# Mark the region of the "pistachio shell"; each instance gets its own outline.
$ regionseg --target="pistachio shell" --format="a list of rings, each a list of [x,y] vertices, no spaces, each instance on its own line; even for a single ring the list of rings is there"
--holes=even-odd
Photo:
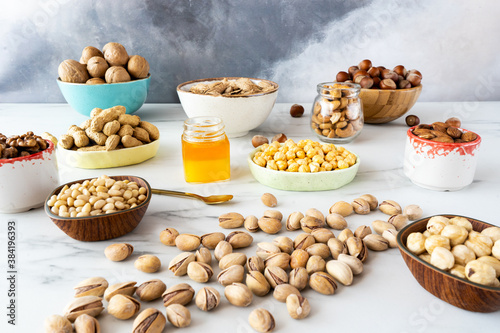
[[[195,255],[195,259],[197,262],[201,262],[205,263],[209,265],[211,264],[212,258],[210,251],[206,247],[202,247],[196,251]]]
[[[86,314],[94,317],[101,313],[104,309],[102,301],[102,298],[95,296],[81,296],[83,297],[76,298],[70,303],[67,306],[64,312],[64,315],[69,321],[74,322],[79,315]]]
[[[168,321],[174,326],[178,328],[181,328],[189,326],[191,322],[191,316],[190,312],[187,308],[180,304],[172,304],[165,308]]]
[[[270,286],[267,280],[263,274],[261,272],[257,271],[250,271],[246,276],[246,284],[251,291],[257,296],[265,296],[269,291],[271,287]]]
[[[226,241],[230,243],[234,250],[235,249],[242,248],[250,246],[253,241],[253,237],[249,234],[247,232],[239,231],[235,231],[231,233],[226,237]]]
[[[309,315],[310,311],[310,305],[307,299],[299,295],[294,294],[290,294],[286,299],[286,304],[289,315],[294,319],[301,319],[305,318]]]
[[[250,305],[253,299],[253,295],[249,288],[245,284],[239,283],[234,283],[225,287],[224,293],[228,301],[232,304],[239,307],[245,307]]]
[[[189,263],[195,261],[195,255],[192,253],[188,252],[185,252],[181,253],[175,257],[170,261],[168,269],[173,272],[175,276],[181,276],[186,274]]]
[[[248,272],[253,271],[258,271],[263,272],[265,268],[265,265],[263,259],[257,256],[252,256],[247,259],[246,267]]]
[[[61,333],[71,333],[73,332],[73,328],[70,321],[66,318],[62,316],[58,315],[51,315],[45,319],[44,324],[45,332],[50,333],[54,332]]]
[[[271,287],[274,288],[279,284],[288,283],[288,276],[285,270],[279,267],[275,266],[270,266],[272,267],[266,267],[264,271],[264,275],[268,281]]]
[[[279,247],[282,253],[283,252],[290,254],[293,252],[294,248],[294,244],[293,240],[288,237],[284,236],[278,236],[280,237],[276,237],[273,241],[273,244]]]
[[[168,288],[162,295],[163,301],[165,308],[171,304],[177,304],[186,305],[191,301],[194,296],[195,292],[193,288],[189,284],[185,283],[181,283]]]
[[[257,308],[252,311],[249,315],[248,320],[251,327],[258,332],[263,333],[272,332],[275,327],[275,322],[274,318],[270,312],[262,308]]]
[[[171,246],[175,246],[175,240],[179,233],[176,229],[172,228],[165,228],[167,229],[161,231],[160,234],[160,240],[164,245]]]
[[[115,243],[117,244],[112,244],[107,247],[106,248],[104,252],[106,257],[110,260],[113,261],[122,261],[126,259],[132,254],[134,249],[132,245],[125,243]]]
[[[300,220],[305,216],[300,212],[292,212],[288,217],[286,223],[286,229],[290,231],[292,231],[300,229],[301,225],[300,224]]]
[[[315,272],[310,276],[309,283],[310,287],[314,290],[322,294],[329,295],[334,294],[337,288],[337,285],[335,281],[332,276],[327,273],[323,272]]]
[[[275,287],[274,290],[273,294],[274,298],[280,302],[285,302],[287,297],[291,294],[294,294],[298,296],[301,296],[300,291],[295,287],[289,284],[280,284]]]
[[[353,280],[353,274],[351,268],[345,263],[341,261],[335,260],[331,260],[327,262],[326,267],[327,272],[337,281],[341,283],[346,286],[352,285]]]
[[[299,268],[295,268],[290,271],[289,280],[289,284],[295,287],[299,290],[303,290],[307,285],[308,284],[309,276],[306,269],[303,267],[297,267]]]
[[[217,279],[220,284],[224,286],[226,286],[236,282],[240,282],[239,283],[243,282],[244,276],[244,267],[240,265],[233,265],[223,270],[217,275]]]
[[[108,282],[102,277],[93,277],[80,282],[74,287],[75,293],[75,297],[88,296],[95,296],[102,297],[105,291],[108,286]]]
[[[246,217],[244,221],[244,227],[247,231],[252,232],[256,232],[259,230],[258,219],[257,217],[253,215],[250,215]]]
[[[166,285],[161,280],[157,279],[153,279],[145,282],[140,285],[136,290],[136,294],[140,299],[142,301],[152,301],[158,298],[160,298],[163,293],[166,289]]]
[[[111,285],[107,288],[104,294],[104,299],[109,302],[109,301],[113,296],[117,294],[121,294],[125,295],[132,296],[136,290],[137,289],[135,281],[131,281],[127,282],[119,283]]]
[[[130,318],[136,314],[140,309],[140,302],[130,296],[117,294],[111,298],[108,304],[107,308],[107,312],[115,317],[115,318],[125,320]]]
[[[244,218],[241,214],[233,212],[229,213],[223,214],[219,216],[219,226],[226,229],[230,229],[237,228],[241,227],[244,223]]]
[[[224,233],[220,232],[215,232],[211,233],[205,234],[200,237],[201,241],[201,244],[205,247],[212,250],[216,248],[217,244],[221,241],[225,240],[225,236]]]
[[[97,319],[93,317],[86,314],[81,314],[83,315],[78,316],[75,321],[74,324],[75,332],[78,333],[99,333],[101,332],[100,327],[100,325]],[[71,331],[73,330],[69,331],[67,332],[73,332]]]
[[[203,311],[210,311],[214,309],[219,305],[220,301],[220,295],[218,291],[214,288],[210,287],[205,287],[200,289],[196,295],[195,300],[197,307]]]
[[[190,262],[187,269],[187,273],[189,277],[193,280],[197,282],[204,283],[209,281],[213,274],[213,271],[210,265],[207,264],[202,262],[192,261],[194,262]]]
[[[245,254],[241,253],[229,253],[220,259],[219,264],[219,268],[223,270],[233,265],[239,265],[244,266],[246,262],[247,258]]]
[[[191,234],[179,234],[175,239],[175,243],[177,248],[182,251],[191,251],[195,250],[200,246],[201,242],[201,240],[199,236]]]
[[[166,319],[164,315],[158,310],[154,308],[148,308],[139,313],[139,314],[135,319],[133,323],[133,327],[132,331],[135,333],[161,333],[166,325]]]

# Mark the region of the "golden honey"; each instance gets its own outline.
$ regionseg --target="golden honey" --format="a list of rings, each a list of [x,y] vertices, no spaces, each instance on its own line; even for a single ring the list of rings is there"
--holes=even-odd
[[[184,123],[184,131],[182,137],[182,151],[185,180],[190,183],[207,183],[230,180],[230,144],[224,130],[224,125],[221,119],[216,117],[195,117],[187,119]]]

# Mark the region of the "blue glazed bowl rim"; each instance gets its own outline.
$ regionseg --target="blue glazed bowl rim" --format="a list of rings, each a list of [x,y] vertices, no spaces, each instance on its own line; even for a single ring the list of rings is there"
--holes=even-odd
[[[113,83],[108,83],[96,85],[88,85],[84,83],[75,83],[62,81],[59,76],[56,80],[59,84],[69,85],[82,86],[90,87],[91,86],[107,86],[105,87],[112,86],[125,85],[129,84],[133,84],[137,82],[150,80],[151,78],[151,74],[149,73],[147,77],[142,79],[138,79],[125,82]]]

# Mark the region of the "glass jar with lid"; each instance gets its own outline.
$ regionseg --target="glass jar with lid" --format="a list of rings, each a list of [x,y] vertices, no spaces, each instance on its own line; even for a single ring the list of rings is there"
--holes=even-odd
[[[332,143],[346,143],[351,141],[359,135],[364,123],[362,102],[359,97],[360,85],[353,83],[325,82],[317,85],[317,90],[318,94],[314,101],[312,109],[310,122],[312,130],[321,141]]]
[[[184,130],[182,136],[182,153],[185,178],[186,182],[193,183],[207,183],[230,180],[230,145],[224,129],[224,125],[221,119],[217,117],[195,117],[187,119],[184,123]]]

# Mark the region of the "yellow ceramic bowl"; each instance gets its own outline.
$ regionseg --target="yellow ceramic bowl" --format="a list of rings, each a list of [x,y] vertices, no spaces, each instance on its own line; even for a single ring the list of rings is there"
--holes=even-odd
[[[125,148],[109,151],[90,151],[86,152],[62,149],[58,147],[57,150],[57,157],[58,161],[67,164],[68,166],[86,169],[95,169],[119,167],[141,163],[155,156],[158,150],[160,143],[159,139],[147,144],[130,148]]]

